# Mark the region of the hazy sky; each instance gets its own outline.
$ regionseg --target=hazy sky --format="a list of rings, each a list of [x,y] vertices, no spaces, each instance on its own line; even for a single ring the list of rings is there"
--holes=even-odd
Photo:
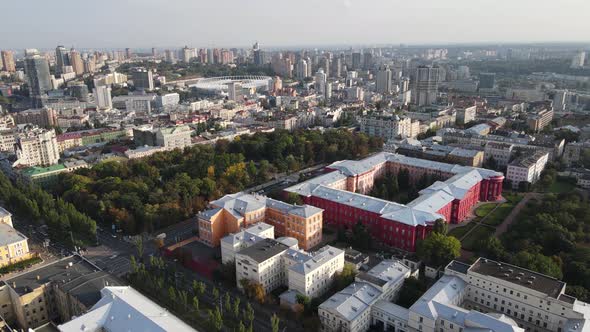
[[[195,47],[210,47],[247,46],[258,40],[262,46],[275,46],[367,44],[487,42],[569,41],[590,41],[590,0],[293,0],[18,0],[2,0],[0,48],[52,48],[59,44],[81,48],[124,47],[163,47],[188,45]]]

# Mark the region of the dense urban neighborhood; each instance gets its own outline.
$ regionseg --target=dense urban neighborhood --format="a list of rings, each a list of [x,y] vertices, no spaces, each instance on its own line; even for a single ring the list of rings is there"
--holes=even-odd
[[[269,46],[248,37],[249,47],[221,47],[223,42],[158,47],[134,47],[64,46],[18,49],[0,40],[0,331],[72,332],[77,331],[245,331],[542,332],[590,332],[590,72],[589,43],[361,44],[338,46]]]

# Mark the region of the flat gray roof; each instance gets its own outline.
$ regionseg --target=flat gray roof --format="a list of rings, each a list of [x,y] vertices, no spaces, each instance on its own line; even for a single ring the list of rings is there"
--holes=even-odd
[[[469,271],[477,273],[482,275],[494,277],[500,279],[546,294],[546,295],[557,299],[564,289],[566,285],[565,283],[559,280],[540,273],[525,269],[520,267],[483,258],[479,258],[471,267]]]
[[[273,239],[264,239],[251,246],[240,251],[239,254],[247,256],[259,263],[263,262],[289,249],[289,247]]]
[[[100,291],[106,286],[115,286],[122,285],[120,281],[113,276],[103,271],[80,256],[74,255],[14,277],[3,282],[10,287],[20,296],[30,293],[33,290],[48,283],[53,283],[76,298],[82,303],[88,307],[90,307],[100,300],[101,296]]]

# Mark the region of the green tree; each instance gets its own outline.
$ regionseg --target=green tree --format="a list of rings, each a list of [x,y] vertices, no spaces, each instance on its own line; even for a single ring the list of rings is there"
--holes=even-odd
[[[212,295],[214,299],[215,303],[218,303],[220,295],[219,290],[218,291],[217,287],[214,287],[212,291]]]
[[[233,314],[236,319],[239,318],[240,310],[240,303],[241,301],[239,297],[236,297],[234,300],[232,309],[233,313]]]
[[[168,290],[168,297],[171,303],[174,304],[176,303],[176,292],[175,290],[171,285]]]
[[[246,307],[243,310],[243,316],[246,321],[249,322],[249,325],[253,325],[252,324],[254,317],[254,311],[250,303],[246,303]]]
[[[229,293],[227,291],[224,296],[224,310],[228,311],[231,310],[231,298]]]
[[[448,225],[445,221],[445,220],[438,218],[440,219],[435,220],[435,223],[432,231],[439,234],[446,235],[447,235],[448,231]]]
[[[276,313],[271,316],[271,326],[272,332],[278,332],[280,327],[280,320],[276,314]]]
[[[192,303],[193,309],[197,312],[199,312],[199,304],[200,306],[199,300],[197,296],[193,296]]]
[[[246,328],[242,321],[240,319],[238,327],[238,332],[246,332]]]
[[[287,195],[286,202],[290,204],[302,205],[303,203],[303,201],[300,195],[296,194],[298,193],[289,192]]]
[[[137,236],[135,241],[134,243],[136,247],[138,255],[140,261],[143,261],[144,252],[144,248],[143,241],[141,236]]]
[[[345,263],[342,271],[334,273],[333,289],[336,291],[339,291],[345,288],[354,282],[355,278],[358,273],[355,266],[349,263]]]
[[[417,246],[417,256],[428,265],[436,267],[444,266],[452,260],[460,256],[461,243],[454,236],[446,236],[440,233],[432,232],[427,238],[419,242]]]
[[[206,287],[204,282],[195,280],[193,280],[192,286],[193,292],[194,294],[199,296],[203,294],[204,294],[205,290]]]
[[[223,326],[223,320],[219,307],[216,306],[214,310],[209,310],[208,315],[209,319],[209,323],[212,329],[212,330],[217,331],[221,331],[221,330]]]

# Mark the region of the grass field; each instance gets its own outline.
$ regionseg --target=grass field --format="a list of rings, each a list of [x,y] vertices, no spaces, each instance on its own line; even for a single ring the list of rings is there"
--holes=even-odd
[[[471,232],[467,238],[462,241],[462,247],[467,250],[472,251],[476,251],[479,243],[494,234],[494,228],[487,227],[483,225],[478,225],[478,227]]]
[[[496,226],[500,225],[522,198],[522,195],[510,195],[505,197],[508,201],[504,203],[500,204],[500,206],[492,212],[484,219],[482,223],[487,225]]]
[[[485,216],[491,212],[494,208],[497,205],[493,203],[488,203],[490,204],[485,204],[481,205],[475,210],[475,214],[476,216],[481,218]]]
[[[557,180],[548,188],[549,192],[560,194],[558,193],[564,193],[569,192],[575,189],[575,185],[569,182]]]
[[[464,236],[467,232],[473,228],[476,224],[472,223],[467,224],[467,225],[454,228],[448,232],[448,235],[456,237],[458,239],[459,239]]]

